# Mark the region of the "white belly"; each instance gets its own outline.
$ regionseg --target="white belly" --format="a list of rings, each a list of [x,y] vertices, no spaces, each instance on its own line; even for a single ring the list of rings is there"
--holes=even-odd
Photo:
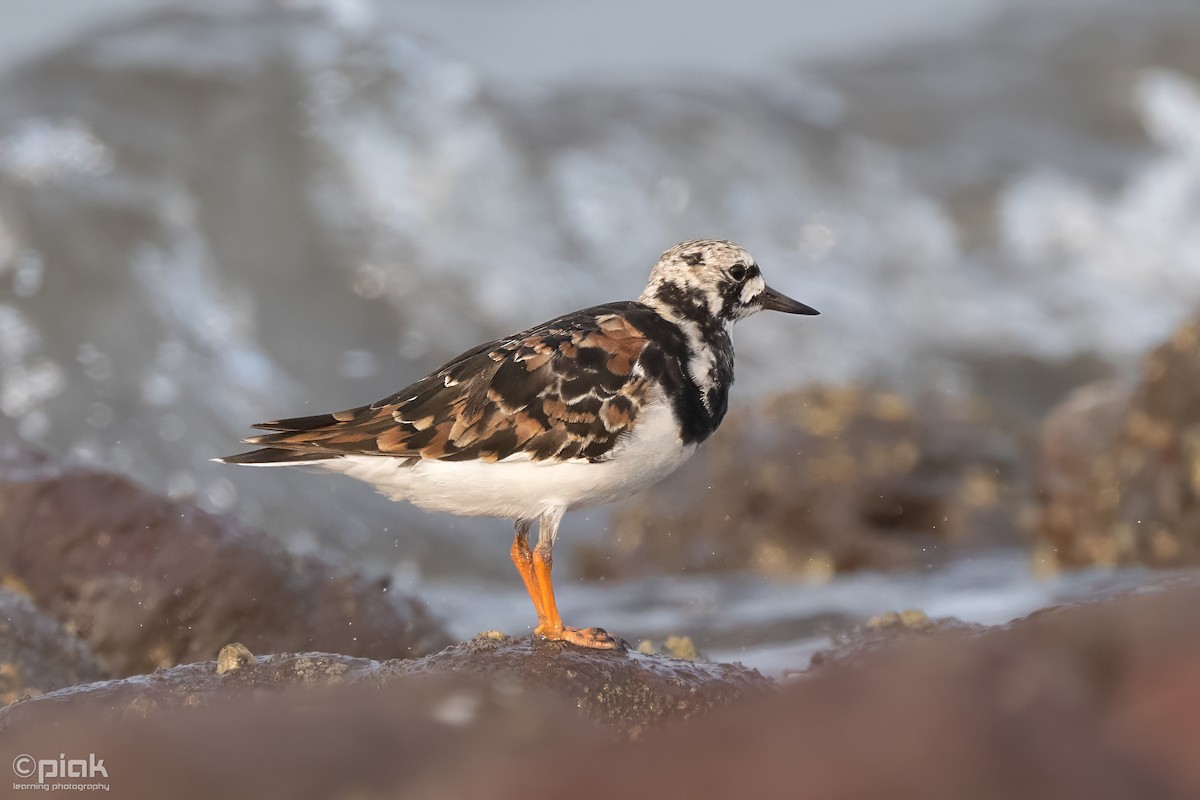
[[[579,460],[560,462],[510,459],[491,463],[468,461],[405,460],[381,456],[350,456],[319,463],[323,467],[367,482],[394,500],[408,501],[422,508],[458,514],[532,519],[552,508],[571,509],[609,502],[635,493],[655,483],[673,471],[694,452],[696,445],[684,445],[668,403],[662,402],[646,405],[635,427],[610,459],[598,463]]]

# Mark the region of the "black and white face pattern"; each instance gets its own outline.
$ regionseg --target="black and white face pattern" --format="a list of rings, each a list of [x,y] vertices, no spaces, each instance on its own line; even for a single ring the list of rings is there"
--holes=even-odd
[[[767,287],[752,256],[736,244],[718,240],[696,240],[680,244],[664,252],[651,273],[648,284],[638,301],[653,308],[668,319],[693,321],[706,328],[710,323],[728,324],[762,310]]]

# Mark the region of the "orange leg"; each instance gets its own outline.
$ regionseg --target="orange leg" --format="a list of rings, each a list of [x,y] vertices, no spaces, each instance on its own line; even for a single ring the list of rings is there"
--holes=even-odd
[[[534,604],[539,621],[544,618],[544,609],[541,598],[541,593],[537,577],[534,571],[533,556],[528,543],[528,535],[532,520],[518,520],[516,524],[515,537],[510,553],[512,559]]]
[[[600,628],[580,629],[564,625],[559,614],[554,596],[551,576],[553,539],[562,515],[561,511],[543,514],[539,529],[539,541],[537,547],[530,554],[527,539],[529,523],[517,523],[517,536],[513,546],[513,558],[532,598],[539,621],[534,634],[551,641],[565,641],[578,646],[600,649],[616,649],[620,641]],[[518,563],[519,545],[523,546],[522,554]]]

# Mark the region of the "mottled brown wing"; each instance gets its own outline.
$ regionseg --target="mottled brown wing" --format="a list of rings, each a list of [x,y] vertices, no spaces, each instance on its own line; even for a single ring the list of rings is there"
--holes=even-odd
[[[632,429],[648,393],[648,382],[637,365],[649,341],[614,305],[580,312],[470,352],[404,390],[373,405],[345,412],[261,424],[282,431],[245,440],[249,443],[295,451],[331,454],[367,454],[418,457],[427,459],[495,461],[523,453],[533,460],[572,459],[604,460],[622,436]]]

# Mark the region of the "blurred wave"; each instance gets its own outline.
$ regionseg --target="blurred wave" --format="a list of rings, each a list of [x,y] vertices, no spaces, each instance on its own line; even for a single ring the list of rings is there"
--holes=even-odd
[[[505,569],[503,525],[419,515],[347,482],[213,466],[205,459],[231,452],[250,421],[352,406],[384,396],[479,340],[508,333],[574,307],[636,295],[657,253],[676,241],[703,235],[736,239],[756,254],[772,284],[825,312],[817,321],[758,318],[740,325],[737,397],[817,381],[873,381],[952,392],[979,390],[1021,409],[1030,393],[1042,404],[1088,375],[1120,370],[1200,302],[1200,55],[1200,10],[1186,2],[1015,4],[998,20],[957,38],[745,80],[569,86],[538,97],[521,96],[386,23],[367,3],[223,2],[158,10],[106,27],[6,74],[0,92],[0,434],[130,474],[149,485],[270,526],[300,547],[326,545],[409,561],[417,571]],[[424,534],[449,528],[494,542],[495,550]]]

